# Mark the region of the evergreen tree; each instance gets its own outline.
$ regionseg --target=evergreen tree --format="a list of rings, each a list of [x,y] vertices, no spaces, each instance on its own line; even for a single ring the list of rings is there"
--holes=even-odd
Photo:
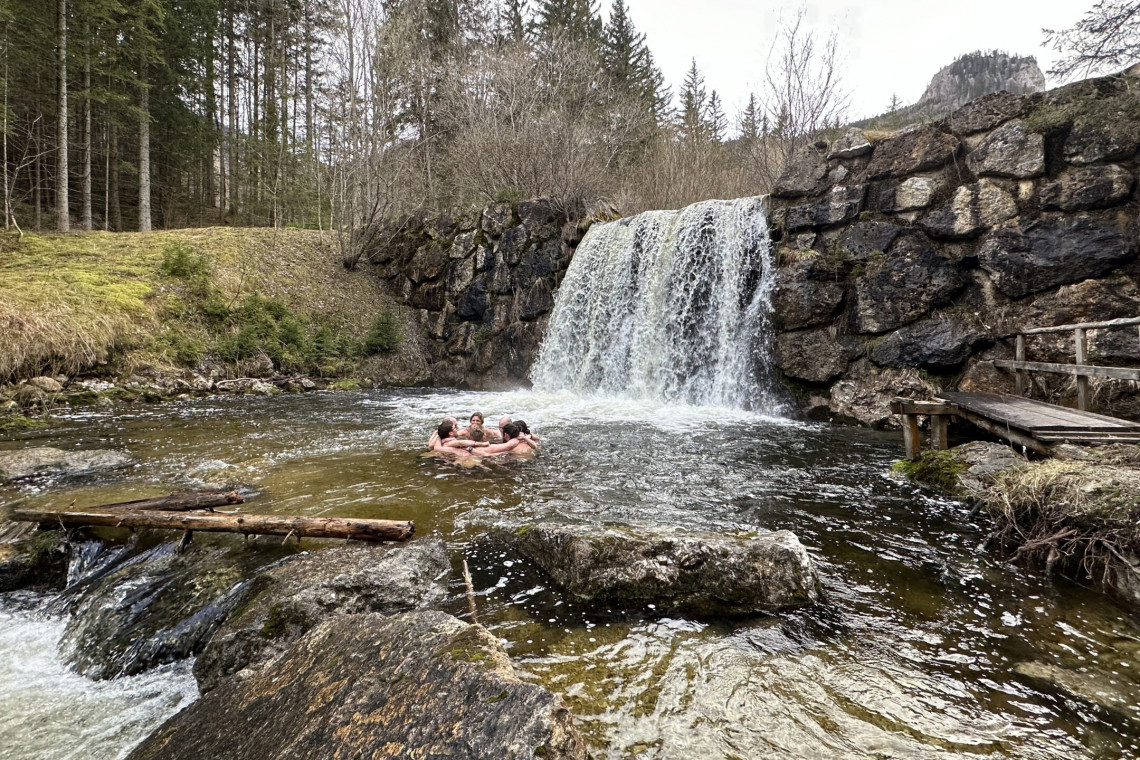
[[[498,11],[499,41],[504,42],[522,43],[527,39],[528,20],[527,0],[505,0]]]
[[[585,43],[591,46],[600,46],[603,35],[603,24],[598,7],[598,0],[539,0],[536,16],[536,25],[540,35],[550,38],[559,35],[574,43]]]
[[[754,93],[750,93],[749,101],[740,115],[738,126],[741,141],[748,145],[754,143],[760,138],[762,128],[760,110],[756,102],[756,97]]]
[[[684,80],[680,94],[680,108],[678,128],[681,137],[686,140],[695,141],[707,139],[709,135],[709,128],[706,118],[706,111],[708,104],[708,97],[705,87],[705,81],[697,66],[694,58]]]
[[[727,122],[719,97],[716,91],[712,90],[708,100],[707,115],[705,120],[708,137],[715,142],[722,142],[726,136]]]

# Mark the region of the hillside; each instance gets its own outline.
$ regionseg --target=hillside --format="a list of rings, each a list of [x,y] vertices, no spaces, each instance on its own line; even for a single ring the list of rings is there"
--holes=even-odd
[[[0,255],[0,382],[45,372],[71,374],[100,367],[109,374],[127,374],[140,368],[174,369],[216,363],[239,375],[251,363],[271,359],[278,371],[346,374],[371,352],[364,346],[379,318],[388,334],[388,349],[403,332],[396,308],[375,278],[364,272],[348,272],[342,267],[331,236],[314,231],[292,229],[208,228],[144,233],[30,234]]]
[[[933,120],[947,115],[969,102],[984,95],[1004,90],[1018,95],[1045,91],[1045,78],[1033,56],[1018,56],[996,51],[987,52],[977,51],[961,56],[935,74],[918,102],[856,123],[855,126],[876,128],[895,129],[914,123]]]

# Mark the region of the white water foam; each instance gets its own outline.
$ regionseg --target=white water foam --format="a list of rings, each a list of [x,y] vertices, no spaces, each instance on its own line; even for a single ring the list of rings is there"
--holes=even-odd
[[[774,271],[761,197],[703,202],[675,211],[654,211],[591,228],[579,246],[562,285],[531,377],[537,391],[569,390],[577,393],[726,408],[759,410],[778,415],[782,406],[773,393],[769,317]]]
[[[197,687],[191,672],[192,660],[156,668],[139,675],[95,682],[69,670],[59,656],[58,643],[65,624],[62,618],[42,618],[34,611],[8,608],[0,598],[0,755],[7,760],[82,760],[122,758],[161,723],[197,698]]]

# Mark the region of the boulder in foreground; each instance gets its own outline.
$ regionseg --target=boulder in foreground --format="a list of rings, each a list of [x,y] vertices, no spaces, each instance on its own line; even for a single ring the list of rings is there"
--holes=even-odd
[[[133,459],[125,453],[110,450],[68,451],[47,447],[37,447],[26,449],[0,452],[0,483],[44,475],[72,477],[121,468],[132,463]]]
[[[484,629],[437,611],[418,611],[390,616],[376,614],[337,616],[318,625],[259,672],[246,679],[228,679],[168,721],[131,753],[129,760],[214,760],[225,756],[253,760],[288,760],[338,758],[494,758],[498,760],[586,760],[587,751],[562,700],[540,686],[520,682],[498,640]]]
[[[820,583],[812,560],[796,536],[788,530],[744,536],[643,525],[604,527],[540,522],[515,529],[497,528],[493,535],[523,555],[579,601],[589,605],[641,610],[651,605],[658,611],[677,611],[697,617],[763,612],[808,605],[820,600]]]
[[[212,690],[223,677],[247,668],[256,668],[284,650],[292,642],[330,616],[337,614],[379,613],[392,614],[429,608],[444,600],[450,567],[444,543],[440,538],[425,538],[393,547],[364,544],[331,548],[296,556],[260,574],[252,581],[256,596],[235,613],[215,633],[195,663],[194,672],[202,692]]]

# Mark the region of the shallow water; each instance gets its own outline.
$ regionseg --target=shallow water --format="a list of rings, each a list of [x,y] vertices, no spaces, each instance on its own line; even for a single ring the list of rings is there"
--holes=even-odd
[[[957,502],[936,498],[889,473],[902,448],[896,434],[788,422],[733,410],[523,392],[499,394],[428,391],[376,391],[256,399],[229,397],[74,414],[0,446],[126,447],[141,461],[125,482],[109,480],[59,494],[51,483],[0,492],[0,499],[85,505],[161,493],[212,468],[253,489],[249,511],[414,519],[420,535],[437,532],[450,543],[456,564],[466,557],[474,575],[480,621],[504,640],[521,674],[564,695],[598,757],[699,758],[1118,758],[1140,756],[1140,675],[1136,671],[1140,625],[1101,595],[1000,563],[984,549],[985,532]],[[586,521],[645,521],[723,530],[792,529],[814,555],[823,576],[828,602],[796,613],[711,623],[659,617],[650,609],[634,619],[584,614],[522,564],[477,543],[482,524],[546,517]],[[464,416],[477,408],[492,422],[503,412],[525,420],[543,437],[544,451],[536,460],[463,468],[420,455],[427,436],[445,413]],[[66,739],[42,730],[109,685],[61,680],[58,662],[16,669],[10,647],[0,646],[0,708],[14,678],[42,678],[39,713],[0,711],[0,746],[38,746],[38,757],[69,757]],[[1013,666],[1033,659],[1083,671],[1133,699],[1115,715],[1015,675]],[[54,628],[9,605],[2,614],[46,653]],[[124,718],[113,737],[125,746],[139,740],[150,724]],[[152,676],[167,701],[186,693],[178,672]],[[467,615],[460,582],[456,580],[452,612]]]

